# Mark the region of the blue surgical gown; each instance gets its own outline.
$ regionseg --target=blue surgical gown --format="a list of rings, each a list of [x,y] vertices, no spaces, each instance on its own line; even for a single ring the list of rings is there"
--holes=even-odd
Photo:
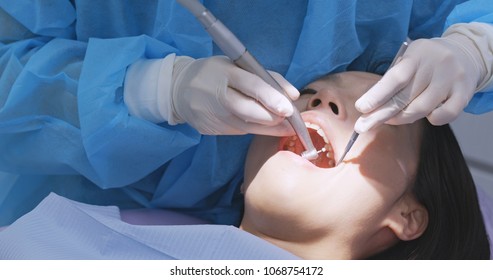
[[[156,124],[130,116],[122,98],[123,85],[127,67],[141,58],[161,58],[171,53],[198,58],[221,54],[208,35],[191,14],[173,0],[47,0],[41,1],[19,0],[0,0],[0,225],[7,225],[33,208],[51,192],[78,201],[98,205],[116,205],[122,208],[164,208],[185,212],[215,223],[236,225],[241,218],[242,197],[238,190],[242,182],[244,160],[251,136],[203,136],[188,125]],[[464,0],[421,0],[407,1],[355,0],[333,1],[311,0],[288,1],[240,0],[231,1],[205,0],[204,4],[231,29],[266,68],[279,72],[298,88],[326,73],[353,70],[384,73],[406,35],[413,39],[440,36],[446,26],[456,22],[480,21],[492,22],[493,3],[489,0],[472,0],[456,7]],[[493,102],[490,94],[485,93],[472,101],[471,111],[490,110]]]

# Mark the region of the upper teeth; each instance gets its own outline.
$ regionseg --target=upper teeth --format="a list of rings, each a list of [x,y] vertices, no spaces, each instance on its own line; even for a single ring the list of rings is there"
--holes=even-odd
[[[309,128],[316,130],[317,134],[319,134],[323,139],[326,144],[330,143],[329,142],[328,139],[325,134],[324,132],[318,125],[307,122],[305,122],[306,127]]]

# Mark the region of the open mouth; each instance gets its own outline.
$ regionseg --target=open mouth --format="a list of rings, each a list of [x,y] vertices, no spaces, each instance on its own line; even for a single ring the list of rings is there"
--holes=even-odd
[[[315,165],[322,168],[330,168],[335,167],[335,161],[333,148],[330,142],[326,136],[323,130],[317,125],[310,123],[305,123],[307,127],[310,137],[313,143],[315,148],[319,151],[323,149],[324,151],[320,153],[316,159],[311,161]],[[279,150],[285,151],[289,151],[299,155],[305,150],[301,142],[295,134],[294,136],[284,137],[281,138],[279,144]]]

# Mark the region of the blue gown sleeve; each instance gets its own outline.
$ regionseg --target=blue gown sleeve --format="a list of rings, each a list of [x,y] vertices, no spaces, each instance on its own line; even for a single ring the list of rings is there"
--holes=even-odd
[[[452,25],[457,23],[478,22],[489,23],[493,24],[493,2],[486,0],[471,0],[457,6],[449,15],[445,24],[445,29]],[[480,92],[475,94],[467,106],[464,110],[469,113],[478,114],[489,112],[493,110],[493,92]]]
[[[173,208],[215,222],[234,224],[238,222],[242,206],[238,189],[242,178],[243,164],[250,137],[204,136],[188,125],[156,124],[130,116],[123,100],[123,86],[127,67],[139,59],[162,58],[171,53],[196,57],[210,56],[213,50],[211,39],[192,15],[174,1],[64,0],[46,0],[41,4],[28,0],[0,0],[0,131],[0,171],[13,174],[7,186],[4,179],[0,191],[0,225],[8,224],[32,208],[51,191],[78,201],[102,205],[113,204],[127,208],[143,207]]]
[[[116,39],[94,38],[80,39],[76,29],[76,12],[70,1],[52,0],[50,5],[30,5],[31,1],[0,1],[1,21],[24,31],[11,34],[1,34],[0,68],[2,73],[0,81],[0,154],[0,165],[4,171],[15,173],[58,174],[81,174],[103,188],[120,187],[137,181],[185,150],[200,143],[200,135],[188,125],[173,126],[157,125],[129,116],[122,98],[122,86],[127,66],[142,57],[154,58],[162,57],[171,52],[180,53],[176,47],[145,35],[124,37]]]

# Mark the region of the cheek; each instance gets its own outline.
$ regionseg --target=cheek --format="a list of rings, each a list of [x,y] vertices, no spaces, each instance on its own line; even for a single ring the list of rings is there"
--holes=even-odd
[[[381,189],[385,189],[385,192],[400,194],[406,191],[409,183],[415,175],[418,159],[418,152],[415,148],[416,144],[414,143],[412,131],[403,126],[399,127],[387,126],[381,129],[376,135],[363,135],[361,143],[366,143],[366,145],[361,145],[358,149],[358,153],[352,162],[359,167],[359,171],[361,175],[371,181]]]
[[[373,149],[370,145],[360,152],[361,156],[356,156],[352,162],[355,167],[357,167],[357,172],[371,185],[372,185],[382,193],[401,193],[405,191],[409,179],[412,174],[409,174],[409,166],[414,160],[408,156],[404,156],[389,145],[385,148]]]
[[[368,179],[369,181],[373,182],[372,185],[379,186],[379,189],[386,192],[404,192],[406,188],[406,177],[407,177],[403,171],[403,167],[400,161],[392,159],[388,161],[377,161],[367,162],[366,164],[362,163],[360,166],[360,171],[361,175]]]
[[[330,179],[329,184],[325,189],[319,191],[318,197],[325,201],[320,201],[319,205],[323,205],[320,209],[320,218],[330,220],[339,227],[344,227],[348,229],[357,231],[365,228],[373,227],[388,213],[403,192],[396,190],[400,187],[395,188],[361,175],[358,166],[347,166],[349,167],[335,177]]]
[[[324,197],[328,203],[327,204],[327,208],[335,212],[344,212],[346,217],[353,215],[360,215],[361,212],[365,213],[369,210],[374,208],[379,205],[381,201],[379,192],[372,182],[361,176],[356,168],[348,168],[330,180],[328,185],[320,190],[320,197]]]

